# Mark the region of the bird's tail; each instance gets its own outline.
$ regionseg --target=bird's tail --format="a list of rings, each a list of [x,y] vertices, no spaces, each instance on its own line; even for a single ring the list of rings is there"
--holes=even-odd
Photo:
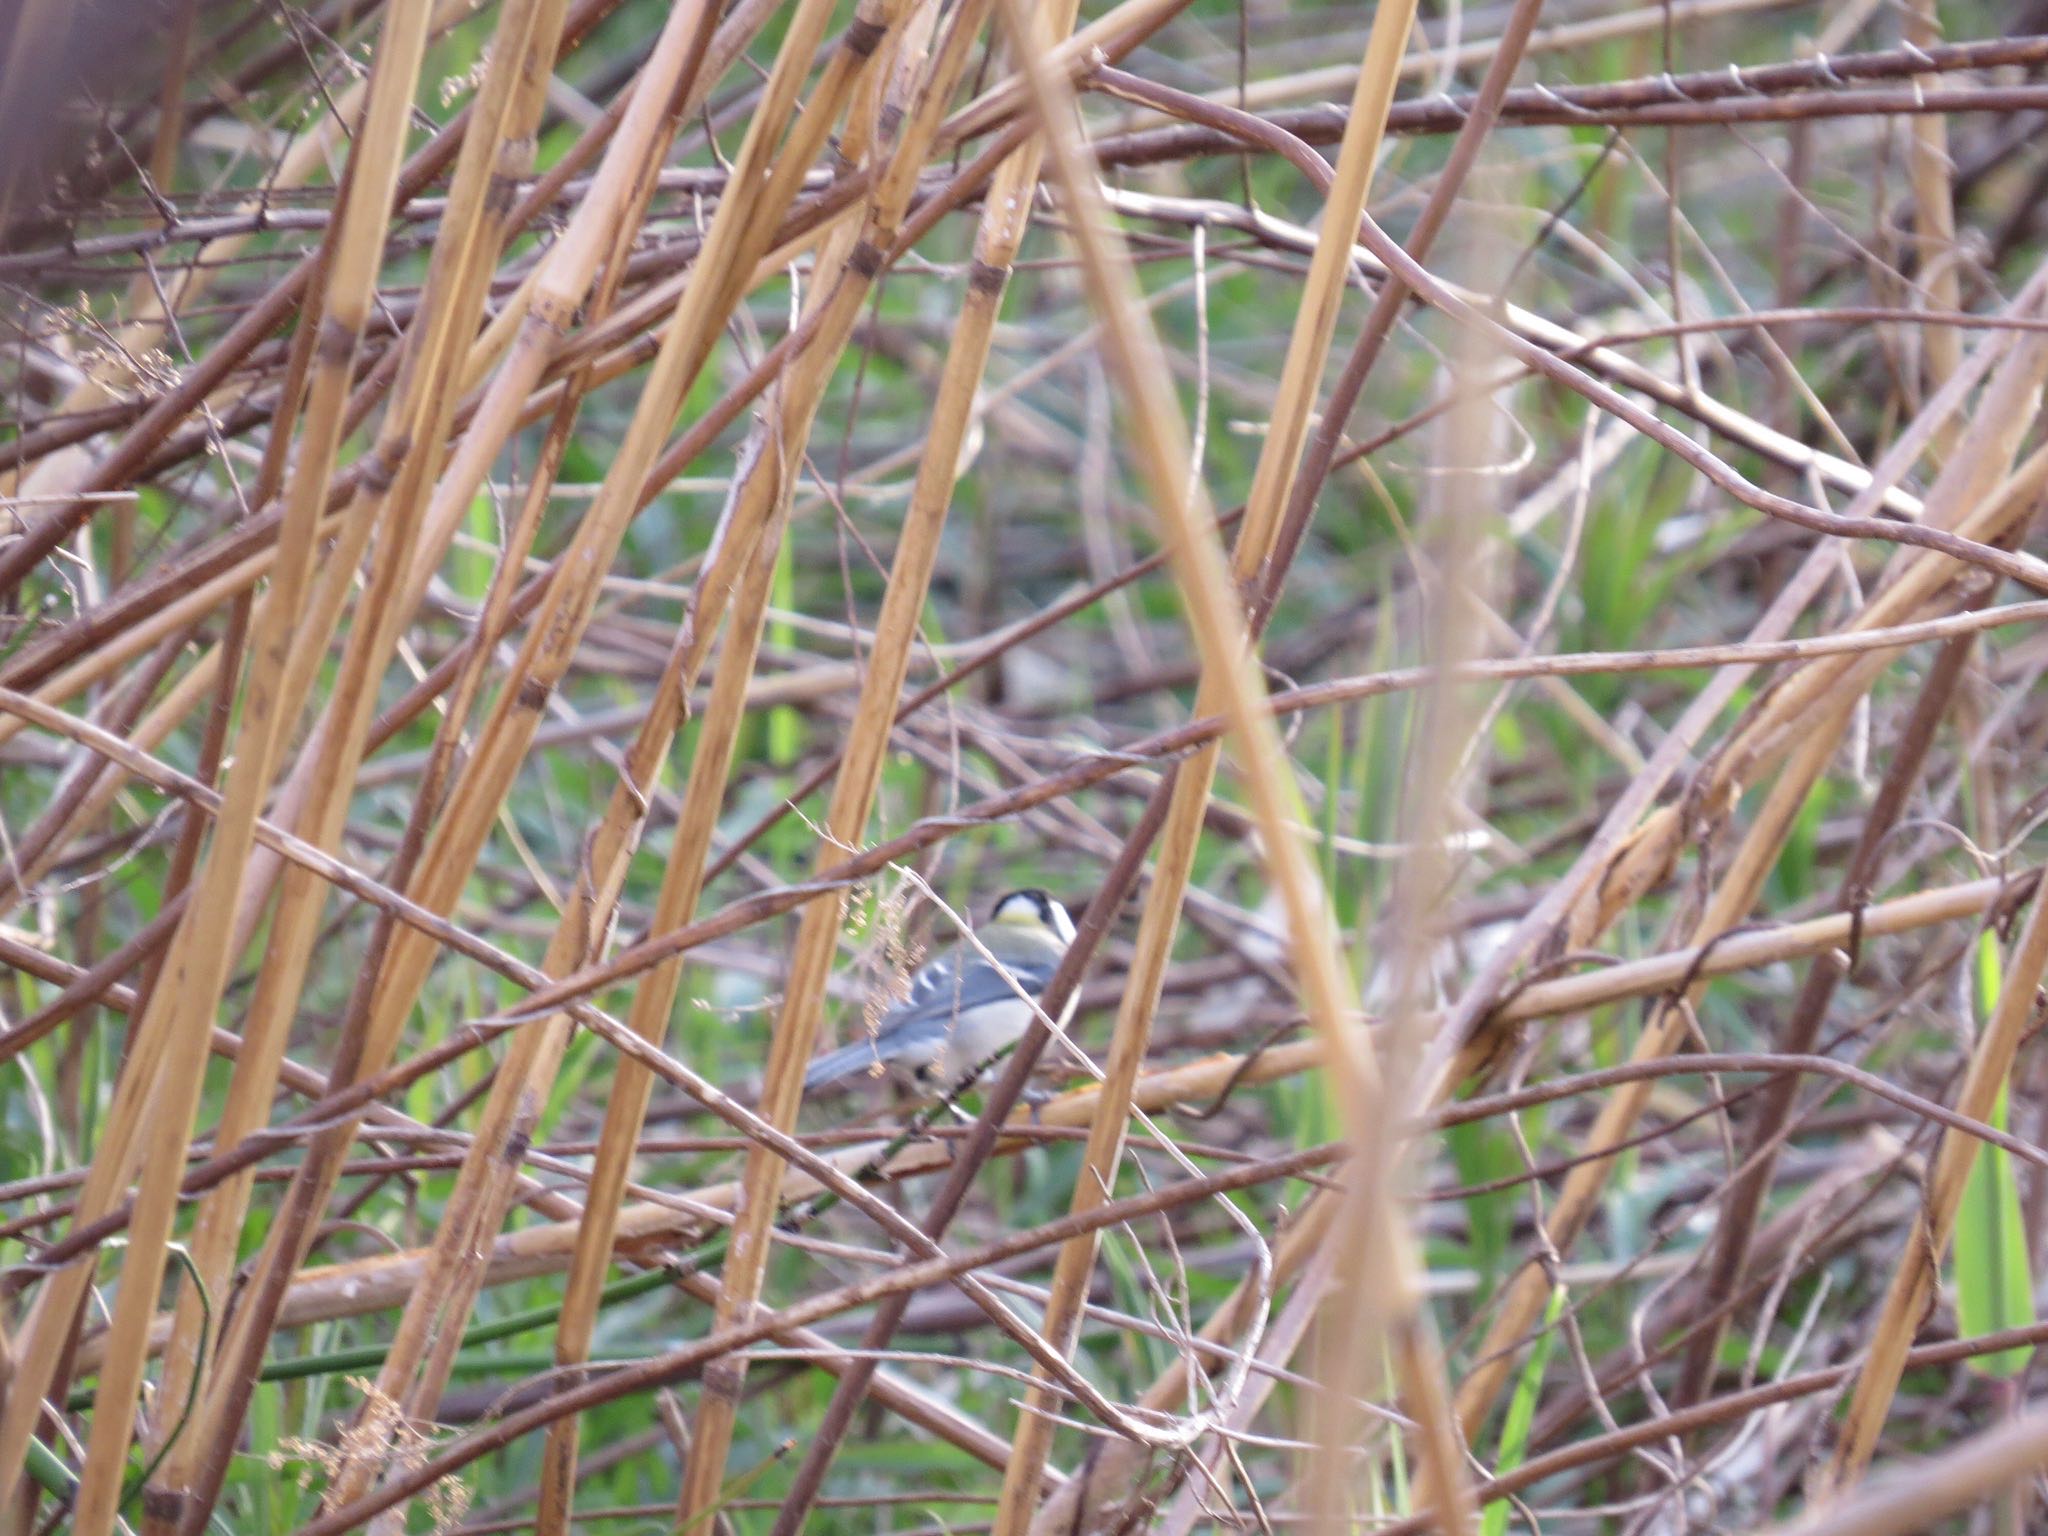
[[[804,1091],[808,1093],[822,1086],[835,1083],[870,1069],[879,1059],[874,1041],[864,1039],[820,1056],[809,1065],[804,1080]]]

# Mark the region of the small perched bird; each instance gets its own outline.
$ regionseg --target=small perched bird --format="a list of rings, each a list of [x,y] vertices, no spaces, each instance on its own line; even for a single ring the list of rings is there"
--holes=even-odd
[[[974,946],[963,945],[925,965],[913,977],[907,996],[884,1014],[868,1037],[818,1057],[806,1070],[805,1092],[881,1067],[907,1073],[919,1081],[950,1082],[1023,1035],[1035,1014],[1020,992],[1035,1001],[1042,995],[1076,932],[1068,911],[1041,889],[1022,889],[1005,894],[994,906],[990,925],[978,933],[982,946],[1004,969],[999,970]]]

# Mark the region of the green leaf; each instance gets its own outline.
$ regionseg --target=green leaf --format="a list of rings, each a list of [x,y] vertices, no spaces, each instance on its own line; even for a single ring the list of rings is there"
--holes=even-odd
[[[1981,1145],[1969,1177],[1958,1214],[1952,1261],[1959,1329],[1966,1338],[2029,1326],[2037,1320],[2032,1295],[2030,1262],[2012,1158],[2003,1147]],[[1980,936],[1977,972],[1978,1004],[1985,1018],[1995,1008],[2002,981],[1995,937],[1989,930]],[[2031,1359],[2032,1348],[2021,1347],[1971,1359],[1970,1368],[1995,1377],[2017,1377]],[[2002,1131],[2008,1124],[2008,1090],[2000,1085],[1989,1122]]]
[[[1558,1335],[1557,1323],[1566,1297],[1563,1286],[1555,1285],[1546,1308],[1543,1331],[1539,1335],[1520,1374],[1503,1424],[1496,1462],[1496,1477],[1512,1471],[1524,1461],[1547,1362]],[[1487,1505],[1482,1515],[1481,1536],[1505,1536],[1511,1505],[1503,1498]]]
[[[768,712],[766,749],[769,761],[777,767],[787,767],[802,753],[803,721],[799,711],[789,705],[776,705]],[[786,538],[779,548],[771,585],[771,603],[779,609],[792,610],[797,607],[795,583],[794,542]],[[772,619],[767,627],[769,646],[787,651],[796,649],[797,638],[794,627],[787,619]]]
[[[1467,1240],[1464,1261],[1480,1279],[1472,1304],[1477,1308],[1492,1293],[1497,1277],[1510,1273],[1513,1267],[1509,1257],[1519,1196],[1514,1187],[1467,1195],[1462,1202],[1466,1212]],[[1512,1137],[1498,1122],[1474,1121],[1448,1127],[1443,1136],[1463,1184],[1477,1186],[1519,1174],[1521,1166]]]

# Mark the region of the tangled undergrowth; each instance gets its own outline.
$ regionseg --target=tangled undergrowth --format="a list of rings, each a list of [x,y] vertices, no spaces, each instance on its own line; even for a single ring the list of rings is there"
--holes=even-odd
[[[11,9],[0,76],[0,1051],[4,1531],[1278,1531],[2039,1530],[2048,1414],[2029,1407],[2048,1193],[2044,709],[2047,45],[2038,8],[1699,0],[1275,6],[1260,0],[732,0],[106,0]],[[1060,896],[1081,931],[1021,1045],[935,1102],[878,1080],[803,1099],[805,1062],[870,1027],[915,970],[1025,885]]]

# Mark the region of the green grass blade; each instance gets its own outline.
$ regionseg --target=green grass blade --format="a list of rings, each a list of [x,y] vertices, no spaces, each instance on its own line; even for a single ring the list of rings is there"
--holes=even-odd
[[[1519,1376],[1502,1429],[1496,1464],[1497,1474],[1504,1475],[1519,1466],[1525,1458],[1545,1370],[1557,1337],[1557,1322],[1563,1308],[1565,1293],[1561,1284],[1553,1287],[1544,1318],[1544,1325]],[[1511,1505],[1504,1499],[1487,1504],[1482,1517],[1481,1536],[1505,1536]]]
[[[1958,1215],[1953,1250],[1953,1271],[1959,1327],[1966,1337],[2029,1326],[2036,1322],[2028,1247],[2021,1215],[2016,1176],[2010,1154],[2003,1147],[1983,1146],[1974,1162]],[[1981,936],[1978,950],[1977,985],[1979,1009],[1984,1016],[1996,1005],[2002,981],[1996,937],[1988,931]],[[2031,1360],[2031,1348],[2017,1348],[1972,1359],[1971,1368],[1994,1377],[2015,1378]],[[1989,1123],[2002,1131],[2008,1124],[2007,1088],[2001,1085]]]

